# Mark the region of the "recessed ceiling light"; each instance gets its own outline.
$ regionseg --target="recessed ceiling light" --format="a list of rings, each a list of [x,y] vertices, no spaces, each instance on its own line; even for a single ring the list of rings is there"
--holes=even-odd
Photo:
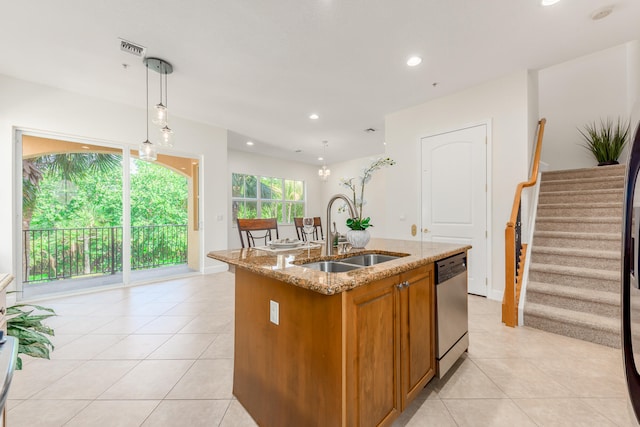
[[[422,60],[422,58],[418,56],[411,56],[407,61],[407,65],[411,67],[417,66],[417,65],[421,64]]]
[[[311,114],[309,117],[310,119],[315,120],[319,119],[319,115],[315,113]]]
[[[325,159],[322,157],[318,157],[318,161],[322,161]]]
[[[541,0],[541,5],[544,6],[550,6],[555,4],[559,2],[561,0]]]
[[[255,145],[253,144],[255,143],[251,141],[247,141],[246,144],[246,145],[251,146]]]
[[[613,9],[613,6],[608,6],[601,8],[594,11],[591,15],[591,19],[595,21],[598,20],[602,19],[608,16],[612,13]]]

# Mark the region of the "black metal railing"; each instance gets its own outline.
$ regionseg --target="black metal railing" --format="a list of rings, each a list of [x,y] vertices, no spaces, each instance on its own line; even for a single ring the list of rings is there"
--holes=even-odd
[[[515,273],[517,278],[519,274],[520,263],[522,252],[522,240],[521,236],[522,234],[521,211],[522,207],[522,203],[520,203],[518,209],[517,218],[515,226]]]
[[[23,283],[43,282],[85,276],[107,275],[121,272],[123,267],[122,258],[123,238],[122,227],[92,227],[88,228],[42,229],[23,230]],[[162,266],[183,264],[187,263],[187,225],[154,225],[131,227],[131,270],[149,269]]]

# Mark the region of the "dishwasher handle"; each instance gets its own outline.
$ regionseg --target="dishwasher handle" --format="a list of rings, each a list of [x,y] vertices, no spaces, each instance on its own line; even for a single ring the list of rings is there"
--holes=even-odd
[[[448,280],[461,274],[465,274],[467,270],[467,261],[466,254],[461,253],[436,262],[436,285],[440,284]]]

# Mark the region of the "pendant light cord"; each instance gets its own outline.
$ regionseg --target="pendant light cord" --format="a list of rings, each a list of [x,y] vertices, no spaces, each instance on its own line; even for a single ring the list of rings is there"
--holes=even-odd
[[[149,139],[149,110],[148,106],[149,80],[149,68],[148,64],[145,64],[146,68],[146,103],[145,107],[146,113],[146,142],[150,142]]]
[[[168,75],[166,72],[166,68],[164,68],[165,73],[164,73],[165,91],[164,89],[165,99],[165,106],[167,109],[167,116],[168,114],[168,85],[167,83]]]

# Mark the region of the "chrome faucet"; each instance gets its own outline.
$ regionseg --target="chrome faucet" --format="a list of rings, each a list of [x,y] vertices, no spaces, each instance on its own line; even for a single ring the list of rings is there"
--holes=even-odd
[[[338,199],[342,199],[346,204],[349,210],[350,216],[351,218],[355,218],[357,216],[355,207],[350,199],[346,195],[342,194],[336,194],[330,198],[327,207],[327,221],[326,223],[329,228],[332,223],[331,220],[331,208],[334,202]],[[328,231],[326,238],[325,244],[326,248],[326,255],[333,255],[333,244],[332,233]]]

